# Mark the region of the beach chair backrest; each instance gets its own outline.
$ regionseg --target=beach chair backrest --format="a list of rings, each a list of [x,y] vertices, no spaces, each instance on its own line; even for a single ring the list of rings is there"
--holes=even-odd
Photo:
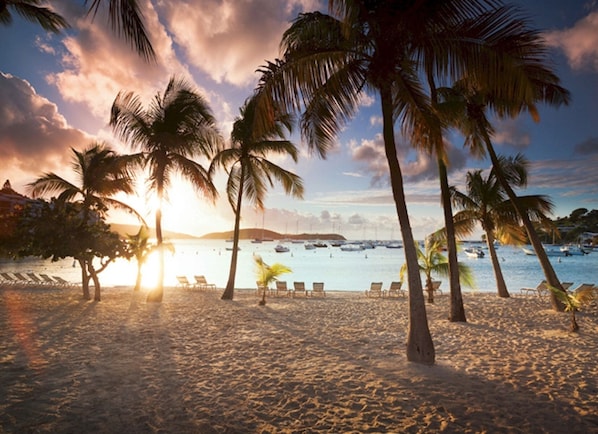
[[[313,282],[313,286],[312,287],[314,292],[323,292],[324,288],[324,283],[322,282]]]
[[[305,291],[305,286],[304,282],[294,282],[294,290],[297,291]]]
[[[373,292],[380,292],[382,289],[383,283],[381,282],[373,282],[372,281],[370,290]]]
[[[202,284],[207,284],[207,280],[205,276],[203,275],[194,275],[196,282],[197,283],[201,285]]]
[[[392,290],[397,291],[401,289],[402,285],[402,281],[393,281],[392,283],[391,281],[390,290]]]
[[[287,282],[285,281],[276,281],[276,289],[280,291],[288,290],[287,289]]]

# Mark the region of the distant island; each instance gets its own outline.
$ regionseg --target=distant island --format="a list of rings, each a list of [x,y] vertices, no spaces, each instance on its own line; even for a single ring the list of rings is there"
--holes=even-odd
[[[240,229],[240,240],[253,240],[258,239],[263,241],[288,239],[293,240],[347,240],[344,236],[338,234],[324,233],[283,234],[270,230],[258,228]],[[233,235],[233,231],[218,232],[210,233],[200,236],[195,236],[183,233],[164,230],[162,235],[166,239],[232,239]],[[139,230],[138,225],[112,223],[110,225],[112,230],[123,236],[136,234]],[[155,229],[150,227],[150,236],[155,238]]]
[[[283,234],[270,230],[258,228],[249,228],[247,229],[240,229],[240,233],[239,238],[242,240],[262,240],[262,241],[287,239],[292,240],[339,240],[346,241],[345,237],[339,234],[329,233],[313,233],[291,234]],[[233,231],[228,231],[224,232],[216,232],[206,234],[198,238],[205,239],[232,239],[233,235]]]

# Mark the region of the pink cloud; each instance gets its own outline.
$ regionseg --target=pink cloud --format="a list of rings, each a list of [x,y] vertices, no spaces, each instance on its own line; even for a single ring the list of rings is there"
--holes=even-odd
[[[546,41],[549,46],[556,47],[562,49],[568,59],[570,66],[575,69],[580,69],[584,67],[589,67],[598,70],[598,12],[592,12],[569,29],[549,32],[544,35]]]

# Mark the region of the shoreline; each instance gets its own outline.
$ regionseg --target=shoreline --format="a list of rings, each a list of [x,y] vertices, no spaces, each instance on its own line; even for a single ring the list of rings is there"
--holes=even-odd
[[[436,353],[436,364],[432,367],[406,362],[404,351],[407,328],[407,299],[368,299],[359,291],[333,291],[323,299],[268,298],[266,307],[258,307],[255,291],[236,291],[233,302],[219,300],[221,291],[188,291],[167,287],[162,304],[145,303],[145,293],[106,287],[101,302],[83,301],[79,289],[0,289],[0,331],[2,346],[0,377],[0,432],[203,432],[459,432],[464,433],[493,432],[584,433],[598,430],[595,408],[598,397],[598,307],[577,313],[580,330],[577,334],[568,333],[568,314],[551,311],[549,303],[532,296],[501,299],[493,294],[463,292],[467,323],[447,322],[448,295],[438,297],[434,305],[425,304]]]

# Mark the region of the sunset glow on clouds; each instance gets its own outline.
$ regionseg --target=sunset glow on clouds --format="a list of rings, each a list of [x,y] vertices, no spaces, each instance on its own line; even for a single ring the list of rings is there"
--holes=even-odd
[[[231,125],[259,78],[256,69],[279,56],[280,37],[299,12],[319,9],[326,12],[325,2],[312,0],[176,0],[141,1],[146,26],[158,58],[154,64],[143,61],[109,26],[102,11],[93,19],[85,16],[82,3],[62,0],[51,3],[73,27],[62,35],[47,35],[39,28],[17,18],[11,27],[0,27],[0,35],[6,43],[0,55],[0,157],[3,179],[9,179],[16,190],[25,193],[25,185],[49,170],[71,179],[70,166],[71,147],[80,150],[96,140],[107,140],[121,153],[129,150],[113,138],[107,123],[111,105],[119,91],[134,91],[147,103],[155,94],[163,91],[171,75],[184,76],[207,98],[225,138],[229,137]],[[558,109],[540,107],[541,122],[535,124],[527,114],[515,120],[495,123],[496,132],[493,139],[499,152],[510,156],[521,151],[532,163],[527,194],[549,194],[557,206],[556,215],[567,215],[576,207],[598,208],[598,153],[598,11],[592,2],[573,2],[518,0],[519,5],[546,28],[545,37],[555,67],[565,87],[572,92],[572,104]],[[400,234],[388,181],[388,171],[381,134],[380,108],[376,94],[362,94],[361,110],[342,132],[325,162],[309,153],[296,132],[291,139],[301,147],[301,157],[298,166],[291,161],[276,161],[303,177],[306,189],[305,201],[285,197],[279,187],[273,188],[266,201],[265,226],[283,232],[292,221],[304,231],[331,232],[333,220],[348,238],[361,236],[367,228],[378,227],[382,233]],[[397,134],[398,149],[415,236],[419,239],[443,225],[435,158],[416,152]],[[232,213],[225,197],[225,175],[221,172],[215,180],[222,198],[212,206],[181,182],[170,194],[171,208],[164,213],[165,228],[198,235],[232,229]],[[460,136],[451,136],[447,138],[450,182],[459,186],[468,170],[489,167],[489,161],[470,159]],[[250,207],[244,214],[243,228],[262,223]],[[584,173],[583,181],[568,179],[568,173]],[[145,207],[142,196],[129,199],[137,207]]]

